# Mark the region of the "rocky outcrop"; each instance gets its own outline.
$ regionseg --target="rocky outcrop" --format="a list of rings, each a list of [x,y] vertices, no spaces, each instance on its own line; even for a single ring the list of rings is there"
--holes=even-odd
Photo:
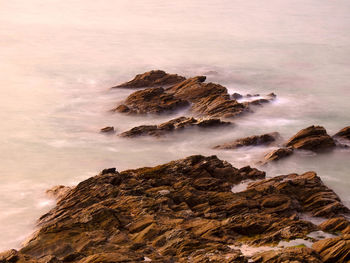
[[[258,191],[271,191],[271,189],[275,189],[279,194],[283,194],[297,201],[300,207],[298,209],[304,213],[310,213],[312,216],[330,218],[343,213],[349,213],[349,209],[344,206],[335,192],[322,183],[321,179],[313,172],[308,172],[301,175],[294,174],[279,176],[251,184],[247,189],[254,189]]]
[[[328,135],[324,127],[318,126],[310,126],[300,131],[288,140],[283,147],[273,151],[265,155],[264,160],[262,163],[265,164],[271,161],[276,161],[291,155],[297,150],[305,150],[315,152],[321,152],[332,149],[336,147],[336,143],[332,137]]]
[[[145,72],[146,73],[136,75],[134,79],[130,81],[124,83],[113,87],[111,88],[136,88],[153,87],[162,86],[173,85],[180,82],[185,80],[186,78],[178,75],[176,74],[169,74],[164,71],[160,70],[151,70],[153,71]]]
[[[143,90],[137,91],[133,93],[126,99],[125,104],[120,105],[112,111],[123,113],[136,114],[144,114],[148,113],[157,114],[169,112],[180,109],[184,107],[189,106],[189,102],[176,97],[172,94],[166,93],[164,89],[160,87],[158,88],[151,88]]]
[[[274,97],[268,96],[267,99],[263,99],[256,101],[241,103],[234,99],[231,99],[226,88],[218,84],[212,83],[204,83],[206,76],[199,76],[187,79],[164,90],[163,88],[152,88],[136,92],[130,95],[123,104],[120,105],[116,108],[114,110],[121,113],[132,113],[136,114],[155,113],[160,113],[168,111],[173,111],[184,106],[191,105],[190,111],[197,116],[202,116],[218,118],[219,117],[234,117],[246,112],[251,111],[249,105],[259,105],[274,99]]]
[[[206,157],[196,155],[162,165],[118,172],[113,168],[106,169],[98,175],[80,183],[58,202],[56,207],[40,218],[40,228],[34,237],[19,251],[9,251],[0,255],[1,262],[140,262],[148,261],[161,262],[249,262],[247,258],[239,250],[232,248],[244,244],[257,245],[276,244],[280,241],[306,237],[308,233],[317,229],[311,222],[300,220],[297,214],[308,212],[316,216],[333,217],[349,211],[342,204],[333,191],[326,187],[315,173],[309,172],[301,175],[293,174],[280,176],[270,179],[264,179],[265,173],[249,166],[238,169],[214,156]],[[253,257],[254,262],[284,262],[279,259],[291,260],[311,259],[303,262],[318,262],[318,255],[310,249],[292,248],[282,250],[280,258],[274,254],[270,257],[265,254]],[[232,186],[248,179],[261,181],[250,184],[247,190],[237,193],[231,191]],[[320,255],[324,257],[325,246],[319,246]]]
[[[291,147],[284,147],[275,150],[265,155],[264,159],[266,160],[263,162],[262,162],[263,164],[269,162],[273,161],[277,161],[284,158],[289,156],[293,154],[293,148]]]
[[[170,133],[171,132],[182,130],[185,128],[194,127],[204,128],[208,128],[222,126],[227,126],[231,124],[230,122],[225,122],[218,119],[203,119],[199,120],[189,117],[178,117],[180,118],[173,119],[167,122],[163,123],[159,125],[143,125],[135,127],[128,131],[119,134],[119,136],[124,137],[132,137],[143,136],[145,135],[159,137]]]
[[[256,135],[239,139],[235,140],[235,141],[215,146],[214,149],[234,149],[239,148],[245,146],[252,146],[269,145],[274,142],[275,142],[279,135],[277,132],[272,132],[274,133],[269,133],[261,135]]]
[[[110,134],[115,133],[115,130],[113,126],[107,126],[101,129],[100,130],[101,134],[102,133]]]
[[[337,233],[341,232],[344,234],[350,234],[350,222],[344,217],[336,217],[325,221],[319,226],[321,230],[325,231],[326,232]]]
[[[329,149],[335,147],[335,143],[331,136],[328,135],[324,127],[318,126],[311,126],[309,127],[304,129],[300,131],[295,135],[291,138],[290,138],[286,144],[287,147],[291,147],[295,149],[300,149],[314,151],[321,151],[327,149]]]
[[[342,236],[334,238],[330,238],[318,241],[317,242],[313,244],[312,248],[321,255],[322,262],[326,263],[341,262],[349,262],[350,260],[350,235],[348,234],[347,234]]]
[[[348,126],[344,128],[338,132],[333,136],[333,138],[343,140],[349,141],[350,139],[350,126]]]

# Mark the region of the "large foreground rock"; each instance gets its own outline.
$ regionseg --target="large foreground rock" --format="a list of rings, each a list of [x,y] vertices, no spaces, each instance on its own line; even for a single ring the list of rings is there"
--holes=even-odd
[[[186,128],[192,127],[205,128],[209,128],[223,126],[227,126],[231,124],[230,122],[225,122],[218,119],[205,119],[199,120],[189,117],[178,117],[180,118],[173,119],[167,122],[163,123],[159,125],[144,125],[138,126],[133,128],[128,131],[119,134],[119,136],[124,137],[131,137],[146,136],[144,135],[159,137],[170,133],[176,131],[182,130]]]
[[[114,169],[106,169],[99,175],[83,181],[65,195],[50,212],[40,218],[40,228],[36,234],[19,252],[12,250],[0,255],[1,262],[78,262],[82,263],[103,262],[143,262],[147,260],[158,262],[247,262],[247,258],[241,254],[239,250],[231,249],[230,245],[248,244],[255,245],[277,244],[279,241],[305,237],[308,233],[317,229],[311,222],[300,220],[298,214],[309,212],[316,216],[333,217],[349,211],[341,203],[335,193],[325,186],[313,171],[301,175],[293,174],[254,182],[244,192],[233,193],[230,188],[243,180],[258,180],[265,177],[265,173],[248,166],[238,169],[214,156],[206,157],[196,155],[155,167],[124,171],[119,173]],[[317,262],[310,259],[318,259],[317,254],[310,250],[290,249],[288,258],[283,253],[285,260],[299,260],[302,256],[309,260],[300,262]],[[256,262],[282,262],[274,254],[273,260],[267,261],[265,256],[260,256]]]
[[[135,88],[152,87],[163,86],[172,85],[180,82],[185,80],[185,77],[180,76],[176,74],[171,74],[164,72],[166,71],[158,70],[151,70],[153,71],[145,72],[146,73],[136,75],[134,79],[130,81],[121,84],[113,87],[114,88]]]

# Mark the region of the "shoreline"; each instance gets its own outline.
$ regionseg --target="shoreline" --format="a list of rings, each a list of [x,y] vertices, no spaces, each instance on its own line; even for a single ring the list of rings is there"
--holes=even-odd
[[[196,155],[153,167],[147,167],[119,172],[115,168],[105,169],[98,175],[83,181],[71,189],[60,187],[52,190],[52,195],[59,196],[57,205],[40,219],[38,232],[20,251],[12,250],[0,254],[0,262],[139,262],[143,261],[164,262],[261,262],[279,263],[281,258],[292,260],[307,258],[308,262],[334,262],[328,260],[348,260],[350,253],[350,236],[349,209],[345,207],[335,192],[328,188],[314,172],[284,175],[266,179],[264,172],[249,166],[238,169],[214,156],[207,157]],[[241,115],[252,114],[276,98],[274,92],[263,96],[259,94],[229,94],[226,88],[216,83],[205,83],[205,75],[187,79],[181,76],[157,70],[140,74],[130,81],[113,88],[125,88],[136,89],[128,98],[114,109],[119,114],[139,115],[150,114],[164,114],[185,108],[185,116],[152,126],[142,125],[127,131],[117,131],[122,137],[155,136],[155,140],[165,134],[169,136],[184,129],[219,129],[220,125],[228,125],[227,119],[238,123]],[[233,151],[239,147],[252,147],[275,143],[279,148],[266,156],[262,163],[273,163],[298,151],[309,151],[316,154],[338,148],[347,148],[350,140],[350,127],[345,128],[333,136],[328,135],[326,130],[319,126],[311,126],[300,131],[288,140],[279,142],[278,134],[266,134],[247,137],[215,147]],[[324,217],[325,221],[318,225],[302,218],[310,214],[314,217]],[[114,127],[109,126],[100,130],[107,135],[116,136]],[[251,182],[241,191],[233,192],[231,188],[247,181]],[[286,240],[302,242],[288,247]],[[317,232],[322,238],[316,238],[308,235]],[[261,246],[261,251],[251,252],[252,248]],[[286,247],[276,249],[283,241]],[[270,252],[266,247],[274,247]]]

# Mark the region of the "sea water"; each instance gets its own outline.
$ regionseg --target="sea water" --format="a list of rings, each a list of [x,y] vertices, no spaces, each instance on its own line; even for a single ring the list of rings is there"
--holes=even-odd
[[[200,0],[161,1],[157,0],[104,0],[100,1],[86,0],[61,1],[57,0],[0,0],[0,121],[0,250],[20,247],[22,242],[34,231],[37,218],[53,206],[55,202],[45,197],[45,190],[55,185],[74,185],[108,167],[115,167],[119,170],[159,164],[194,154],[215,155],[230,162],[236,167],[255,164],[267,152],[274,148],[244,148],[234,151],[211,150],[215,145],[244,136],[276,131],[286,140],[301,129],[314,124],[324,126],[331,135],[349,124],[350,104],[350,2],[346,0],[333,1],[305,0]],[[108,112],[133,91],[127,90],[109,90],[112,86],[131,79],[134,75],[153,69],[161,69],[186,76],[207,75],[207,80],[225,85],[230,92],[267,94],[273,91],[278,96],[275,102],[254,109],[255,113],[234,120],[235,125],[224,129],[208,130],[189,130],[159,139],[151,138],[125,139],[100,134],[98,129],[112,124],[119,133],[137,125],[160,123],[185,113],[180,111],[169,116],[132,117]],[[313,170],[349,205],[350,201],[350,151],[339,149],[327,154],[313,155],[302,153],[275,164],[260,168],[266,171],[268,176]]]

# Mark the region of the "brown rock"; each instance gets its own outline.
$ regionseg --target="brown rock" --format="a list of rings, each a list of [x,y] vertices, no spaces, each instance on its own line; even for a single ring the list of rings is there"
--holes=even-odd
[[[320,126],[311,126],[309,127],[304,129],[300,131],[295,135],[291,138],[290,138],[286,144],[287,147],[292,147],[295,149],[301,149],[305,150],[318,151],[327,149],[335,147],[335,143],[333,139],[329,136],[324,128]]]
[[[350,140],[350,126],[348,126],[344,128],[335,134],[333,137],[338,138],[344,139],[346,140]]]
[[[47,194],[51,197],[56,199],[58,201],[65,197],[71,190],[73,188],[61,185],[57,185],[59,186],[55,186],[50,189],[47,190],[46,193]]]
[[[234,93],[233,95],[232,93],[232,98],[236,100],[239,99],[243,98],[243,95],[242,95],[238,93]]]
[[[326,263],[341,262],[349,262],[350,260],[350,235],[347,234],[340,237],[326,239],[315,242],[312,247],[314,250],[320,254],[322,261],[322,262]]]
[[[176,74],[169,74],[164,71],[160,70],[151,70],[153,71],[146,72],[142,74],[138,74],[133,80],[129,81],[114,87],[112,88],[135,88],[152,87],[168,85],[172,85],[181,82],[185,80],[185,78]]]
[[[100,132],[105,133],[114,133],[115,131],[113,126],[109,126],[102,128],[100,131]]]
[[[347,234],[349,229],[350,229],[350,223],[346,218],[342,217],[335,217],[337,218],[332,218],[326,221],[319,225],[320,229],[327,232],[342,232],[345,234]]]
[[[350,213],[349,209],[344,206],[340,201],[339,197],[330,189],[322,183],[321,179],[317,176],[315,172],[308,172],[301,175],[294,174],[279,176],[269,179],[257,182],[248,186],[248,189],[254,189],[257,191],[271,191],[271,189],[276,189],[279,194],[283,194],[298,201],[301,206],[301,212],[309,212],[314,216],[320,216],[329,218],[344,213]]]
[[[287,148],[280,148],[269,153],[264,157],[265,159],[265,163],[268,162],[272,161],[276,161],[291,155],[292,153],[293,155],[293,148],[289,147]]]
[[[19,252],[14,251],[0,258],[5,262],[39,262],[44,258],[67,262],[143,262],[146,256],[154,262],[226,262],[247,262],[247,258],[242,255],[239,250],[234,250],[227,246],[245,243],[253,245],[276,244],[280,241],[306,237],[308,233],[317,229],[312,223],[298,219],[298,212],[308,212],[316,216],[333,217],[348,212],[333,191],[326,187],[315,173],[311,172],[300,175],[294,174],[280,176],[251,183],[246,191],[235,193],[231,191],[233,185],[248,179],[264,178],[265,173],[249,166],[238,169],[214,156],[206,157],[197,155],[154,167],[146,167],[117,173],[114,168],[106,169],[98,175],[81,182],[57,203],[56,207],[40,218],[40,228],[36,234]],[[280,257],[286,261],[317,258],[317,254],[308,249],[291,251],[285,249]],[[264,255],[255,262],[284,262],[282,261],[266,261],[268,257]],[[280,260],[273,254],[273,260]],[[341,244],[341,251],[346,251]],[[324,249],[320,249],[322,257]]]
[[[229,118],[237,116],[245,112],[250,112],[249,107],[250,103],[240,103],[235,100],[231,100],[226,88],[218,84],[212,83],[204,83],[206,76],[198,76],[193,78],[187,79],[170,87],[165,90],[161,88],[156,88],[138,91],[130,95],[125,102],[114,109],[114,111],[125,113],[143,114],[146,113],[161,113],[167,111],[172,111],[191,104],[192,105],[191,110],[194,114],[200,116],[213,117],[217,118],[222,117]],[[263,98],[258,104],[266,102]]]
[[[261,164],[265,164],[271,161],[276,161],[291,155],[296,150],[307,150],[317,152],[328,150],[334,148],[336,144],[332,137],[329,136],[324,128],[320,126],[311,126],[300,131],[286,142],[285,146],[287,147],[280,148],[269,153],[265,155],[264,160]]]
[[[260,253],[254,255],[251,262],[258,263],[300,263],[323,263],[320,257],[316,252],[309,248],[303,247],[292,247],[288,248],[285,248],[281,250],[273,250]]]
[[[164,88],[151,88],[143,90],[137,91],[133,93],[126,99],[125,104],[120,105],[113,110],[121,113],[144,114],[149,113],[156,114],[170,112],[187,106],[190,104],[186,101],[175,97],[171,94],[165,92]]]
[[[178,131],[186,128],[193,127],[206,128],[224,126],[230,125],[232,123],[222,121],[219,119],[211,119],[197,120],[193,118],[189,117],[178,117],[180,118],[173,119],[167,122],[163,123],[159,125],[144,125],[132,128],[131,130],[119,134],[119,136],[124,137],[134,137],[147,135],[148,136],[153,136],[157,137],[162,136],[174,131]]]
[[[214,149],[234,149],[245,146],[250,146],[267,145],[272,144],[270,143],[277,141],[275,140],[279,137],[279,133],[275,132],[274,133],[270,133],[261,135],[256,135],[239,139],[236,140],[232,142],[219,145],[215,146]]]

